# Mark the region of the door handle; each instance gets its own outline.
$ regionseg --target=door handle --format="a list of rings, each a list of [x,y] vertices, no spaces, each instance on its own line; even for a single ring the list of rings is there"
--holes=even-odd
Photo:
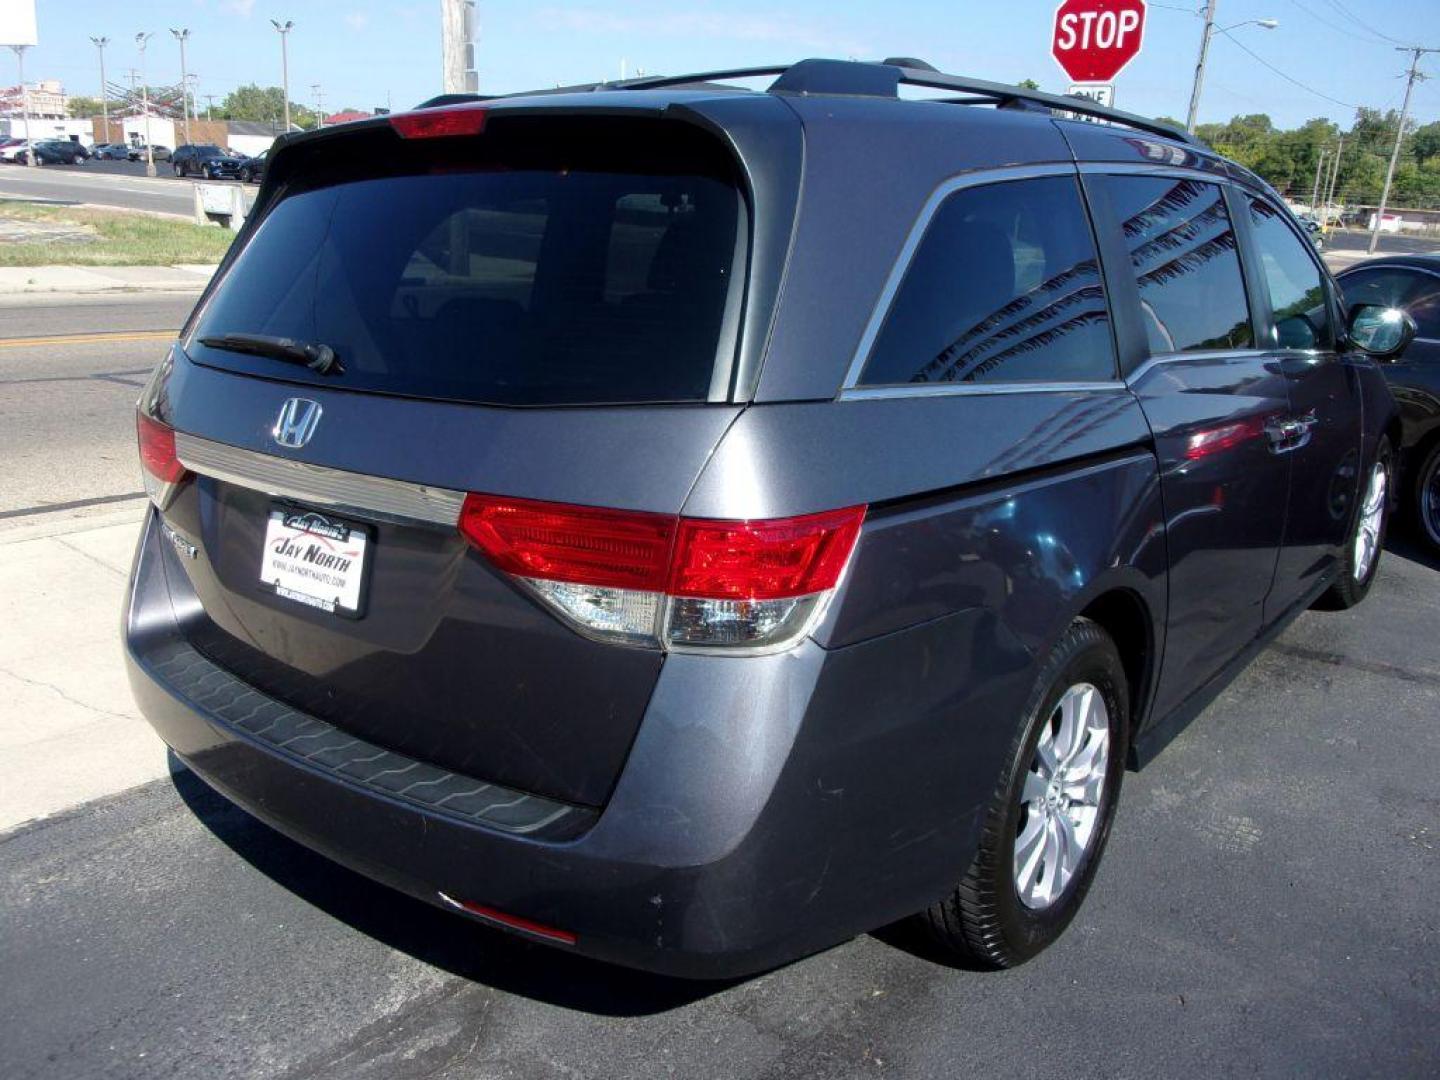
[[[1269,441],[1271,452],[1276,454],[1289,453],[1302,448],[1310,442],[1312,429],[1318,421],[1314,410],[1300,417],[1276,418],[1266,423],[1265,432]]]

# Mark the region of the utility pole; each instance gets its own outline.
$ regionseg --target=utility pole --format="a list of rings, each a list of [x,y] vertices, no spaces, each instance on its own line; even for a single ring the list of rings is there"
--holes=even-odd
[[[108,117],[108,96],[105,69],[104,50],[109,41],[108,37],[103,36],[97,37],[92,36],[90,39],[97,48],[99,53],[101,88],[100,98],[102,106],[102,117],[104,129],[104,142],[111,142]]]
[[[34,167],[39,165],[35,155],[31,129],[28,93],[25,83],[23,62],[26,45],[15,45],[11,46],[17,57],[19,81],[22,103],[22,116],[25,124],[26,134],[26,155],[27,165]]]
[[[207,101],[207,123],[213,119],[213,104],[215,95],[211,94],[205,94]]]
[[[189,84],[186,66],[186,43],[190,35],[188,28],[182,29],[171,28],[171,33],[180,44],[180,52],[182,76],[181,88],[182,92],[182,110],[186,144],[192,143],[190,124],[189,93]]]
[[[282,87],[284,99],[283,107],[284,119],[284,131],[288,134],[291,129],[290,104],[288,89],[288,35],[294,26],[293,21],[287,20],[283,24],[272,17],[270,21],[281,37],[282,47]]]
[[[1320,191],[1320,182],[1325,159],[1328,153],[1327,148],[1321,147],[1318,152],[1315,176],[1310,203],[1311,213],[1318,215],[1318,203]]]
[[[150,108],[148,98],[148,83],[145,73],[145,53],[148,40],[154,33],[141,32],[136,34],[136,41],[141,59],[140,75],[141,79],[146,151],[146,175],[151,178],[156,175],[150,129]]]
[[[1192,88],[1192,92],[1187,117],[1187,131],[1192,134],[1195,132],[1197,114],[1210,42],[1214,32],[1214,22],[1216,6],[1216,0],[1207,0],[1203,15],[1204,27]]]
[[[316,83],[311,86],[312,92],[316,105],[316,129],[324,127],[324,115],[323,96],[321,84]]]
[[[476,16],[474,0],[441,0],[442,54],[442,85],[445,93],[478,93],[478,74],[475,61],[475,42],[478,32],[478,20]]]
[[[1325,216],[1322,222],[1328,228],[1330,219],[1333,213],[1333,203],[1338,183],[1338,177],[1343,155],[1344,136],[1341,136],[1338,141],[1325,193]]]
[[[1380,230],[1403,140],[1411,96],[1415,83],[1425,77],[1419,72],[1418,67],[1421,57],[1428,53],[1440,52],[1440,48],[1431,48],[1415,46],[1397,47],[1397,51],[1410,52],[1412,56],[1398,124],[1396,137],[1389,163],[1367,250],[1368,254],[1374,254],[1377,248]]]

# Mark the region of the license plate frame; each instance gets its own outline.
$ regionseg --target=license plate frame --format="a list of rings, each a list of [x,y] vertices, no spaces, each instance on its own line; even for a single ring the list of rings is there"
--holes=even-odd
[[[273,501],[268,506],[260,555],[259,582],[263,590],[279,599],[323,614],[354,620],[363,618],[367,611],[375,532],[373,526],[324,510],[285,501]],[[359,565],[338,565],[330,559],[354,559]],[[293,549],[275,548],[280,540],[289,541]],[[329,597],[324,594],[325,589],[339,590]]]

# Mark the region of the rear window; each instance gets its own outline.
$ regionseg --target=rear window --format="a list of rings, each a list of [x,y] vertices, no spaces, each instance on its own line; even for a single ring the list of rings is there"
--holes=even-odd
[[[386,127],[357,132],[339,145],[311,144],[281,194],[200,314],[187,339],[187,352],[199,363],[262,376],[402,395],[509,405],[548,405],[702,401],[725,392],[743,276],[747,213],[732,161],[715,139],[688,125],[655,121],[492,118],[484,135],[458,139],[401,140]],[[332,347],[345,371],[324,377],[282,361],[207,347],[199,339],[235,334],[285,337]]]

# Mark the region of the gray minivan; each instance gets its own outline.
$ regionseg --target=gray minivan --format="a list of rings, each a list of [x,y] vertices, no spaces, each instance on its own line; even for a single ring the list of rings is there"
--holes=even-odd
[[[247,224],[139,402],[139,449],[151,500],[124,616],[136,700],[175,753],[217,789],[281,832],[369,876],[476,920],[595,957],[689,977],[752,973],[918,912],[944,945],[991,966],[1019,963],[1056,938],[1078,909],[1104,849],[1126,765],[1143,766],[1300,610],[1362,600],[1378,567],[1397,432],[1393,402],[1369,355],[1402,349],[1407,330],[1374,308],[1346,312],[1304,231],[1268,186],[1176,130],[1092,104],[938,73],[915,62],[816,62],[494,99],[445,98],[415,111],[280,139]],[[777,76],[764,91],[720,90],[726,79]],[[940,90],[940,100],[904,100],[901,85]]]

